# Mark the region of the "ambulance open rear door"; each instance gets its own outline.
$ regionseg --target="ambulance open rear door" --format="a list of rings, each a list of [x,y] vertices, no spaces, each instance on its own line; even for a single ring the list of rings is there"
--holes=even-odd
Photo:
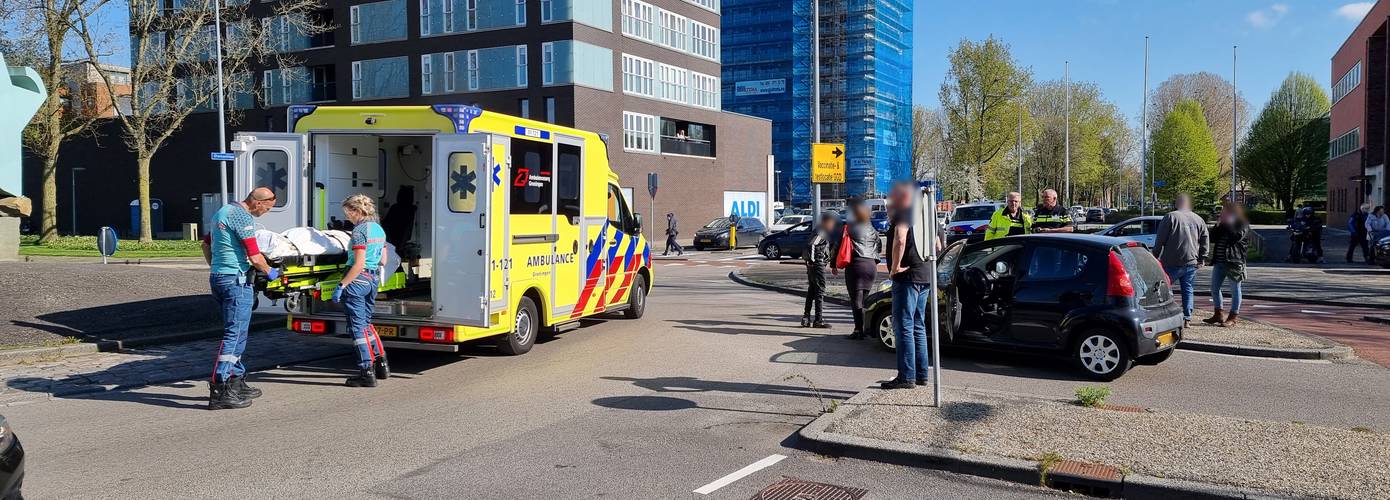
[[[434,137],[434,171],[432,183],[433,256],[434,261],[432,290],[435,320],[451,324],[481,327],[489,326],[490,300],[490,280],[493,266],[500,266],[503,256],[492,256],[491,246],[493,178],[506,172],[494,172],[489,134],[442,134]]]
[[[306,134],[257,132],[253,133],[238,133],[231,144],[231,150],[235,153],[232,201],[243,200],[253,188],[264,187],[271,189],[276,195],[275,205],[269,212],[256,219],[257,227],[279,232],[307,224],[309,203],[307,174],[308,144]]]

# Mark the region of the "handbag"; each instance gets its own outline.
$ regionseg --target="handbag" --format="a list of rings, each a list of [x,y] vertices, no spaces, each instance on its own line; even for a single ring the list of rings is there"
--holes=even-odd
[[[849,235],[848,226],[842,226],[842,235],[833,264],[834,268],[839,269],[843,269],[847,268],[851,260],[853,243]]]

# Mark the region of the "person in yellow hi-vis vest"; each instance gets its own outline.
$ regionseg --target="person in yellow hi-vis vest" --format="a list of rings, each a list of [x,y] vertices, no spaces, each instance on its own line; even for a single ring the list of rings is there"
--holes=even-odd
[[[984,239],[989,240],[1008,236],[1028,234],[1032,225],[1032,217],[1021,208],[1021,194],[1017,192],[1009,192],[1006,196],[1006,204],[992,215]]]
[[[731,213],[729,217],[729,236],[728,241],[730,250],[736,250],[737,248],[736,237],[738,228],[739,216],[735,213]]]

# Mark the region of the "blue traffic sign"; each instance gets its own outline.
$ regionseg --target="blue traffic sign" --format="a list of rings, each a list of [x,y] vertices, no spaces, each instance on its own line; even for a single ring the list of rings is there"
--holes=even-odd
[[[1154,187],[1165,187],[1166,185],[1166,181],[1160,180],[1155,180],[1153,184],[1154,184]]]
[[[213,161],[234,161],[235,157],[235,153],[225,152],[211,152],[210,156]]]

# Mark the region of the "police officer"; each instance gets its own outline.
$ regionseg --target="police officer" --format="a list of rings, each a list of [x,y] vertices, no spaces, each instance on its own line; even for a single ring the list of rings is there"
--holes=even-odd
[[[1026,234],[1033,223],[1033,218],[1021,209],[1021,194],[1017,192],[1009,192],[1006,196],[1006,204],[992,215],[989,226],[985,235],[985,240],[989,240],[1009,236]]]
[[[1042,192],[1042,202],[1034,209],[1033,220],[1028,232],[1033,233],[1070,233],[1074,230],[1069,209],[1058,205],[1057,192],[1052,189],[1047,189]]]
[[[245,349],[255,293],[250,269],[254,267],[270,280],[278,279],[280,270],[271,268],[260,253],[256,240],[253,218],[265,214],[275,205],[276,196],[272,190],[263,187],[254,189],[243,201],[228,204],[219,209],[213,216],[209,234],[204,237],[202,248],[205,259],[210,265],[210,286],[213,297],[221,308],[224,325],[223,339],[219,346],[210,387],[208,410],[243,408],[251,405],[251,400],[261,395],[261,390],[247,386],[244,380],[245,368],[240,358]]]

